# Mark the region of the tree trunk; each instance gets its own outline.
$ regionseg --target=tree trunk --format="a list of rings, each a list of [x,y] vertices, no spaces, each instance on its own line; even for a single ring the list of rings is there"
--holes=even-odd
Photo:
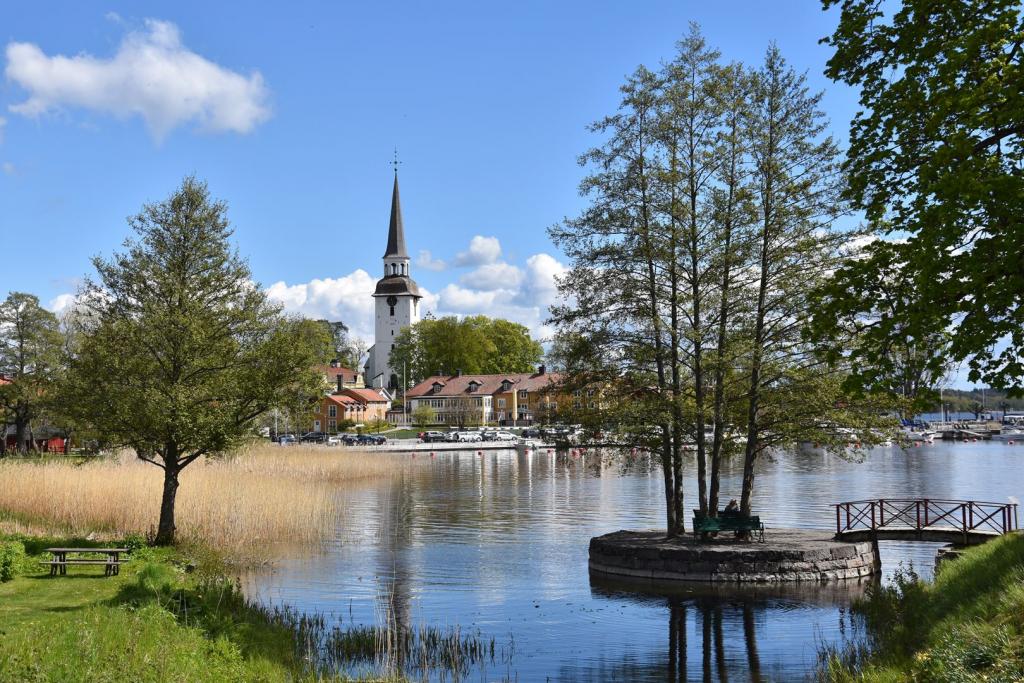
[[[154,544],[160,546],[172,545],[175,540],[175,500],[179,482],[178,478],[179,472],[176,459],[165,458],[165,474],[158,529]]]
[[[666,537],[671,538],[677,534],[678,525],[675,502],[677,495],[673,477],[673,453],[671,431],[669,424],[663,424],[661,428],[662,436],[662,451],[661,455],[665,490],[666,510]]]
[[[28,420],[15,412],[15,448],[17,452],[23,454],[28,452]]]

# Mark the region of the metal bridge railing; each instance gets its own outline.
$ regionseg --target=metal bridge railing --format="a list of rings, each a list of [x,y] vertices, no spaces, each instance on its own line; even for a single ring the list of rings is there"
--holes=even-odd
[[[836,511],[836,535],[846,532],[892,530],[954,530],[967,534],[971,532],[1005,534],[1018,528],[1018,505],[1014,503],[999,503],[976,501],[933,499],[877,499],[845,502],[834,504]]]

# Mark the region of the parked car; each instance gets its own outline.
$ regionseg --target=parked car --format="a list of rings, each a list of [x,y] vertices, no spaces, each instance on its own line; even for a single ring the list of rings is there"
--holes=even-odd
[[[341,440],[342,444],[351,446],[358,443],[358,435],[354,434],[345,434],[341,436]]]
[[[280,445],[284,446],[291,445],[297,443],[297,439],[294,435],[290,434],[283,434],[278,436],[276,441]]]
[[[516,441],[517,437],[510,432],[502,431],[494,432],[494,436],[492,440],[501,441]]]
[[[420,438],[422,442],[427,443],[443,442],[446,441],[446,434],[439,431],[425,431]]]
[[[528,428],[521,431],[521,437],[528,439],[532,438],[534,439],[541,438],[541,430],[534,428]]]
[[[381,445],[386,444],[387,438],[380,435],[361,434],[357,436],[356,443],[360,445]]]
[[[482,439],[485,441],[493,441],[497,440],[497,431],[491,430],[481,432]]]
[[[326,445],[333,446],[341,445],[342,441],[342,436],[333,435],[328,437],[325,441]]]
[[[459,441],[459,432],[455,431],[450,431],[452,432],[445,433],[444,437],[446,442],[455,442]]]
[[[457,435],[457,442],[482,442],[483,440],[480,432],[458,432]]]
[[[326,439],[326,434],[322,432],[307,432],[300,437],[300,440],[304,443],[323,443]]]

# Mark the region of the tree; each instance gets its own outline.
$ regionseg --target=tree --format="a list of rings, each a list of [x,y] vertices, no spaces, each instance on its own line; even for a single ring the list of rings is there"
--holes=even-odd
[[[435,422],[436,418],[433,408],[428,405],[420,404],[412,411],[411,416],[413,424],[417,429],[423,430]]]
[[[544,354],[541,344],[531,338],[525,326],[500,319],[493,319],[480,315],[461,318],[453,316],[438,318],[426,318],[401,331],[395,340],[391,355],[392,366],[398,368],[405,367],[408,380],[416,383],[430,376],[440,374],[450,375],[461,371],[467,374],[488,374],[528,372],[534,369]]]
[[[25,452],[35,443],[28,438],[32,423],[41,413],[61,371],[62,337],[56,315],[40,307],[37,296],[12,291],[0,305],[0,376],[7,382],[0,382],[0,404],[15,428],[16,451]]]
[[[754,72],[738,64],[722,66],[695,26],[679,44],[676,57],[656,74],[641,66],[624,84],[619,112],[592,126],[605,141],[580,159],[591,171],[580,187],[591,203],[580,216],[553,227],[549,234],[573,264],[558,286],[569,303],[552,309],[552,322],[559,328],[553,353],[570,376],[563,390],[611,387],[604,403],[616,406],[614,414],[594,415],[660,456],[665,489],[667,534],[683,533],[685,517],[682,486],[684,452],[694,451],[699,511],[717,515],[722,461],[740,449],[745,463],[740,507],[750,515],[756,459],[767,450],[805,439],[830,444],[839,442],[838,424],[867,431],[877,424],[878,401],[845,399],[840,392],[842,367],[826,365],[817,347],[802,336],[814,289],[839,262],[842,244],[857,233],[841,233],[832,225],[842,210],[836,145],[826,136],[818,95],[808,94],[803,78],[787,67],[776,46],[769,47],[763,66]],[[741,450],[728,435],[732,424],[743,434]]]
[[[894,262],[911,286],[915,296],[897,303],[890,315],[871,321],[863,332],[865,342],[850,350],[856,372],[867,371],[863,379],[872,385],[871,369],[886,365],[886,356],[901,339],[929,340],[956,326],[946,350],[951,359],[969,362],[969,379],[1020,393],[1024,390],[1024,214],[1024,87],[1024,18],[1019,0],[943,0],[905,0],[894,4],[868,0],[822,0],[826,9],[839,4],[842,13],[836,31],[823,41],[835,50],[825,70],[829,77],[860,89],[861,110],[852,121],[845,170],[849,179],[848,198],[864,211],[879,240],[865,248],[862,258],[847,261],[824,290],[817,318],[871,316],[873,303],[868,287],[882,280]],[[931,374],[941,373],[943,360],[937,357],[928,362]]]
[[[175,500],[181,471],[202,456],[228,451],[250,433],[256,418],[298,393],[313,392],[323,379],[312,368],[323,361],[328,338],[316,322],[286,318],[251,279],[250,270],[230,244],[231,231],[224,202],[212,200],[205,184],[189,176],[167,200],[147,205],[128,222],[136,237],[125,241],[125,251],[108,260],[94,258],[97,279],[86,282],[80,299],[88,314],[82,317],[83,328],[72,354],[65,396],[78,415],[116,444],[132,447],[139,458],[164,470],[164,482],[156,544],[171,544],[175,537]]]
[[[770,392],[781,391],[790,399],[803,395],[797,387],[826,380],[829,371],[801,335],[811,310],[813,289],[838,264],[841,246],[850,236],[833,229],[833,222],[845,209],[840,197],[839,151],[831,137],[823,136],[827,123],[819,107],[821,94],[808,94],[804,78],[787,66],[778,48],[772,44],[752,82],[752,104],[747,126],[758,223],[751,252],[756,281],[750,293],[755,301],[751,324],[746,331],[751,341],[747,373],[749,386],[742,490],[740,510],[750,515],[755,461],[768,445],[762,420]],[[800,402],[810,415],[827,407]]]

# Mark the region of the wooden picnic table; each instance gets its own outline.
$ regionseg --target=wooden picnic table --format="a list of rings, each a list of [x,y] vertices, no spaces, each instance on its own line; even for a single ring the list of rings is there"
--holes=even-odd
[[[121,554],[129,552],[127,548],[65,548],[55,547],[45,549],[53,555],[53,560],[42,563],[49,566],[51,576],[66,575],[67,565],[105,565],[105,576],[118,575],[120,565],[127,561],[120,559]],[[68,559],[68,555],[81,555],[91,553],[107,555],[106,559]]]

